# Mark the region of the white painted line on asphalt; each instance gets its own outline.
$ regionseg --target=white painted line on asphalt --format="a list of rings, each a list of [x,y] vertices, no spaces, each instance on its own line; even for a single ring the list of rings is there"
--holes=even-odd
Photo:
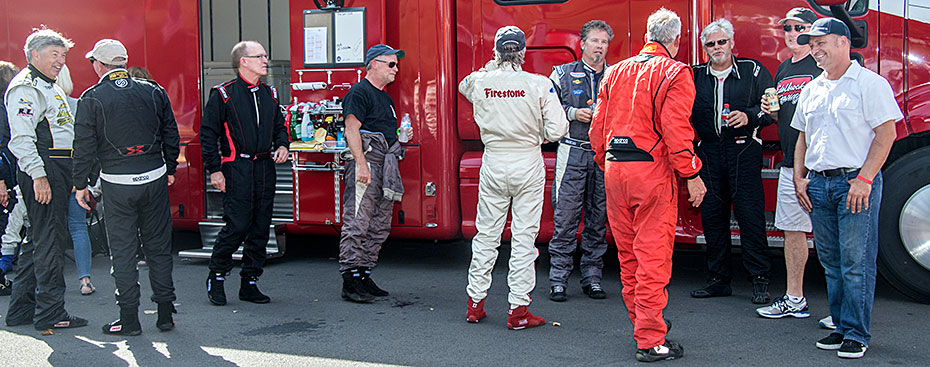
[[[168,351],[167,343],[161,342],[153,342],[153,346],[155,350],[163,355],[168,359],[172,358],[171,357],[171,354],[169,350]]]
[[[76,335],[75,338],[96,346],[100,348],[104,348],[108,345],[116,346],[117,350],[113,352],[113,355],[127,362],[128,367],[138,367],[138,364],[133,353],[129,349],[128,342],[124,340],[117,342],[108,342],[96,341],[83,336]]]
[[[48,360],[53,351],[44,341],[31,337],[20,335],[3,330],[0,331],[0,365],[7,366],[14,366],[18,365],[27,366],[51,366]]]
[[[244,350],[231,349],[215,347],[206,347],[204,346],[200,348],[207,353],[214,356],[220,357],[239,366],[259,367],[270,366],[268,367],[289,366],[318,366],[351,367],[376,366],[381,367],[395,367],[399,365],[384,364],[318,357]]]

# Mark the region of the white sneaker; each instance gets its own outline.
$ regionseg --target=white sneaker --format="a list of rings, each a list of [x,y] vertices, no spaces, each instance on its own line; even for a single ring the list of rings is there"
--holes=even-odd
[[[835,330],[836,328],[835,324],[833,322],[832,316],[828,316],[819,320],[818,324],[819,324],[820,328],[830,330]]]
[[[762,317],[775,319],[790,316],[798,318],[806,318],[810,316],[806,299],[802,297],[801,302],[797,303],[791,302],[787,295],[778,298],[769,306],[761,307],[756,309],[757,314]]]

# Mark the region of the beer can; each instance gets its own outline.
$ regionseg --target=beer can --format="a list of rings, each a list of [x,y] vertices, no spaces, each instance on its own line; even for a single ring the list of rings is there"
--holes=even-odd
[[[776,112],[780,110],[779,98],[778,97],[777,92],[775,88],[767,88],[764,92],[764,98],[767,103],[769,107],[769,111]]]

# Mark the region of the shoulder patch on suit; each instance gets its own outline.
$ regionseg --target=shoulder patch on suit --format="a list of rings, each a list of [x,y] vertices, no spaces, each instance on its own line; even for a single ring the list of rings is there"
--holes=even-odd
[[[278,95],[277,91],[275,87],[269,85],[269,87],[271,90],[273,98],[277,101],[278,99]]]
[[[557,65],[559,66],[554,66],[553,69],[557,74],[560,77],[564,75],[564,71],[563,69],[564,65]]]
[[[229,97],[224,85],[218,85],[213,88],[217,89],[220,93],[224,103],[228,102]]]

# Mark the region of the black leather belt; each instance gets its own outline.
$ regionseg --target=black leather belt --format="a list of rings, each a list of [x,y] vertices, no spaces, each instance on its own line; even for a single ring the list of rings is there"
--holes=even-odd
[[[814,174],[819,175],[826,177],[844,176],[851,173],[857,173],[861,168],[836,168],[838,169],[833,169],[821,171],[812,171]]]
[[[591,146],[590,142],[573,139],[565,137],[560,140],[560,143],[566,144],[573,147],[576,147],[584,149],[591,150]]]

